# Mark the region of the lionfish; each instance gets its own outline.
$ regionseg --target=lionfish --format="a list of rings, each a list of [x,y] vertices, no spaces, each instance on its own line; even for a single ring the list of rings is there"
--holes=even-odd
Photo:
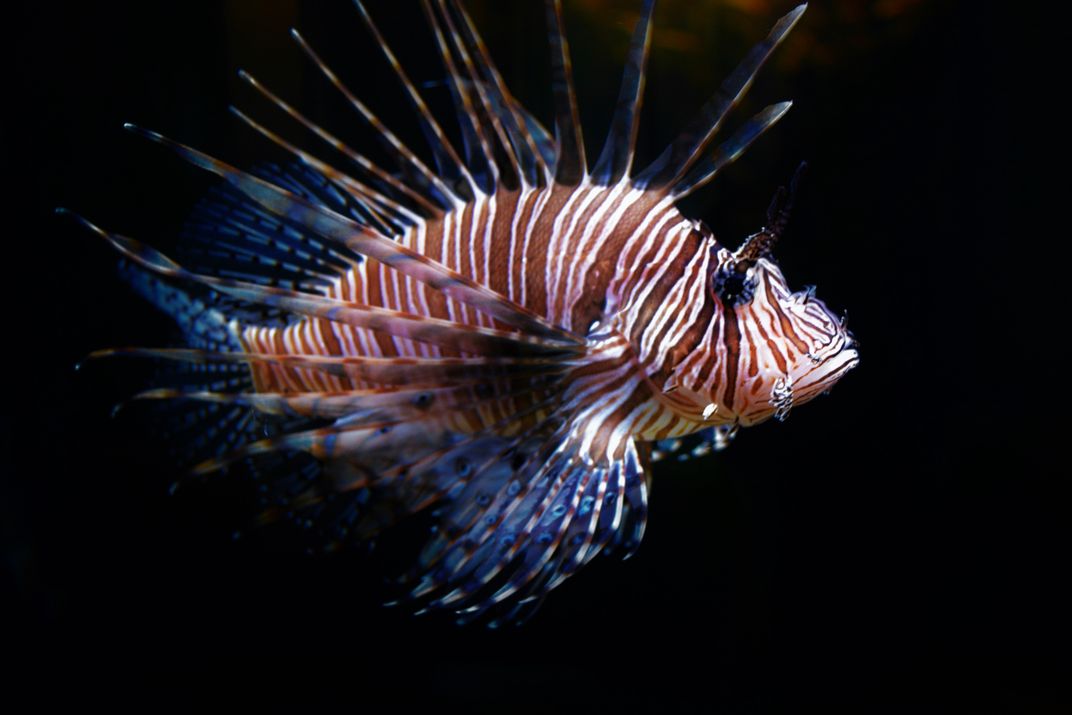
[[[179,262],[144,244],[78,219],[121,253],[133,286],[176,320],[190,347],[179,349],[124,348],[97,351],[93,356],[135,355],[185,363],[190,380],[182,389],[151,389],[137,398],[193,401],[211,408],[196,412],[215,452],[192,469],[204,475],[240,461],[271,465],[266,511],[320,524],[334,542],[366,542],[410,514],[431,513],[436,524],[404,583],[414,609],[452,611],[465,621],[482,616],[492,623],[523,621],[552,589],[602,552],[631,555],[644,534],[653,459],[685,443],[688,456],[723,447],[738,428],[785,415],[828,389],[859,362],[853,336],[810,289],[792,293],[770,252],[785,228],[791,198],[781,189],[762,228],[734,251],[722,246],[704,224],[679,214],[676,203],[709,182],[787,112],[790,102],[768,106],[716,147],[712,140],[767,58],[802,16],[804,4],[789,13],[753,48],[682,134],[642,171],[633,167],[654,0],[645,1],[630,44],[621,88],[604,146],[591,167],[582,136],[560,0],[547,0],[554,114],[552,134],[513,98],[460,0],[424,0],[423,7],[445,68],[462,143],[452,142],[359,0],[356,8],[416,112],[435,167],[429,165],[352,93],[295,29],[292,38],[398,161],[389,172],[343,142],[243,71],[241,76],[273,104],[351,162],[357,176],[342,172],[233,108],[240,119],[293,156],[293,164],[244,171],[151,131],[125,125],[225,181],[194,213]]]

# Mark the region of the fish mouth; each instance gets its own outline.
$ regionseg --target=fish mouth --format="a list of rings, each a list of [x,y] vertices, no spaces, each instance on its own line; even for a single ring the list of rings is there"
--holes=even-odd
[[[797,390],[802,393],[819,393],[829,389],[848,372],[858,366],[860,359],[855,340],[847,336],[844,344],[837,352],[822,359],[818,365],[799,380],[796,386]]]
[[[823,322],[826,334],[807,356],[812,364],[802,371],[796,378],[794,387],[798,393],[818,393],[827,391],[848,372],[857,366],[860,360],[859,344],[852,332],[847,328],[847,313],[839,316],[821,300],[815,297],[812,289],[803,292],[806,309],[812,309]]]

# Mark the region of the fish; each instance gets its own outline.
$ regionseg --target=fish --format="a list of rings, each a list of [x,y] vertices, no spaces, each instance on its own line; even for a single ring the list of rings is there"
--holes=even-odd
[[[125,128],[221,179],[217,187],[195,210],[174,257],[60,208],[121,254],[123,275],[136,291],[172,317],[185,337],[183,347],[121,347],[96,350],[89,358],[143,357],[176,366],[183,378],[179,386],[158,386],[136,394],[131,402],[193,405],[185,432],[195,434],[193,475],[210,475],[244,463],[260,476],[266,523],[286,516],[318,529],[332,547],[368,543],[415,515],[430,515],[432,531],[402,578],[399,604],[494,626],[527,621],[551,591],[601,554],[629,558],[644,539],[654,463],[671,456],[684,460],[726,447],[741,428],[777,419],[826,392],[860,362],[855,339],[845,323],[808,289],[791,291],[772,253],[787,227],[800,173],[774,196],[765,225],[731,251],[705,223],[684,216],[677,204],[710,182],[787,113],[791,102],[772,103],[719,142],[715,139],[769,57],[802,17],[806,4],[788,13],[756,44],[677,138],[644,169],[634,166],[655,2],[644,0],[631,40],[608,135],[594,162],[584,144],[560,0],[546,0],[554,120],[548,129],[512,95],[461,0],[423,0],[421,4],[443,64],[461,141],[448,135],[360,0],[356,12],[393,72],[428,144],[425,159],[398,136],[342,80],[296,29],[290,34],[309,61],[374,133],[395,165],[386,168],[353,149],[244,70],[240,77],[275,107],[348,162],[346,172],[233,107],[234,116],[289,155],[292,163],[241,169],[154,131],[129,124]]]

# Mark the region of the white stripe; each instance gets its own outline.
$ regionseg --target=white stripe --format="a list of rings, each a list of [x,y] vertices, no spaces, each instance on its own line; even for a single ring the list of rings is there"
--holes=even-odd
[[[639,352],[642,356],[646,356],[655,348],[654,341],[659,338],[665,325],[681,313],[682,294],[689,284],[690,269],[694,269],[698,258],[702,261],[702,257],[695,253],[687,265],[683,273],[670,289],[664,299],[659,302],[652,314],[647,326],[644,326],[643,333],[640,338]],[[682,249],[687,244],[687,240],[682,240]],[[658,276],[652,283],[661,282]]]
[[[552,189],[547,186],[538,196],[537,203],[531,214],[526,228],[520,257],[521,265],[521,286],[520,303],[528,306],[527,279],[527,257],[533,231],[539,220],[552,194]]]
[[[484,220],[484,236],[483,247],[484,261],[483,272],[484,276],[482,284],[491,287],[491,269],[490,260],[493,231],[497,207],[497,203],[494,194],[485,203],[487,210],[487,214]],[[488,327],[492,327],[494,322],[490,316],[480,311],[481,325]]]
[[[625,303],[631,308],[626,320],[630,331],[626,334],[632,334],[644,303],[660,280],[686,245],[684,238],[692,225],[683,220],[667,230],[660,240],[660,244],[657,253],[644,269],[636,286]],[[672,218],[674,214],[668,214],[666,218]],[[672,249],[672,254],[668,255]]]
[[[582,182],[570,192],[569,197],[554,218],[547,250],[547,258],[545,266],[545,289],[547,296],[547,313],[552,321],[558,322],[558,317],[553,313],[560,287],[559,282],[563,263],[569,254],[568,245],[564,245],[573,232],[576,223],[586,210],[588,205],[600,194],[599,189]],[[584,197],[575,211],[573,204],[582,194]],[[563,229],[563,224],[568,224],[567,228]]]
[[[603,221],[604,216],[623,193],[631,188],[630,181],[623,181],[615,185],[599,208],[588,221],[577,244],[567,277],[564,325],[567,329],[573,329],[571,318],[575,306],[584,296],[585,278],[597,259],[600,247],[611,233],[617,228],[621,218],[631,205],[634,198],[643,192],[634,189],[618,204],[609,220]],[[592,240],[598,227],[602,227],[596,240]]]
[[[507,295],[511,300],[517,300],[518,293],[514,281],[514,268],[517,264],[517,250],[519,246],[518,235],[519,222],[527,207],[530,198],[534,195],[540,196],[531,188],[526,186],[519,197],[512,217],[508,249],[508,260],[506,268],[508,272]]]
[[[626,241],[616,263],[614,284],[609,292],[612,295],[622,295],[639,268],[641,257],[647,253],[651,242],[658,235],[659,227],[668,220],[668,216],[677,212],[672,208],[672,200],[668,198],[659,202],[644,218],[633,233]],[[635,245],[637,252],[632,254],[633,264],[627,268],[626,264],[630,255],[630,251]],[[649,227],[658,220],[657,226],[653,231]],[[640,237],[644,238],[643,242],[639,241]]]
[[[654,412],[662,409],[659,404],[651,400],[647,400],[636,407],[614,428],[608,440],[607,449],[607,455],[616,455],[619,444],[629,437],[636,422],[649,416]]]
[[[701,260],[697,273],[697,278],[691,281],[689,291],[684,300],[687,310],[677,310],[677,322],[670,328],[661,344],[654,359],[654,363],[660,366],[665,365],[669,352],[679,344],[686,332],[696,324],[707,300],[706,291],[709,272],[710,252],[705,246],[701,246],[699,252]]]

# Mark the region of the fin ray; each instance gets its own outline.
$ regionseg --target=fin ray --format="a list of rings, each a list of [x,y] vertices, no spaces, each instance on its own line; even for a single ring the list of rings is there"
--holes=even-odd
[[[355,252],[374,258],[384,264],[449,296],[516,327],[576,345],[581,341],[564,329],[552,325],[543,317],[429,258],[326,208],[161,135],[127,124],[128,128],[156,142],[167,146],[195,165],[217,174],[255,201],[274,213],[297,221],[322,236],[335,240]]]
[[[765,39],[753,47],[745,58],[722,84],[719,89],[701,109],[699,115],[659,157],[634,180],[638,185],[655,188],[674,186],[699,158],[722,125],[727,115],[739,102],[751,85],[756,75],[773,51],[785,38],[804,12],[807,6],[802,4],[780,19]]]
[[[442,209],[429,199],[387,172],[367,157],[352,149],[339,139],[306,117],[291,105],[283,100],[264,86],[245,70],[240,70],[238,75],[278,108],[349,159],[357,166],[400,193],[414,201],[431,214],[437,215],[442,213]]]
[[[629,175],[635,154],[636,139],[646,74],[646,66],[651,44],[651,21],[656,0],[645,0],[641,15],[633,34],[615,110],[603,149],[592,171],[595,181],[606,184],[612,184]]]
[[[145,268],[166,276],[189,280],[242,300],[269,305],[289,312],[332,321],[419,341],[431,343],[465,352],[485,355],[516,356],[525,354],[564,355],[574,351],[569,347],[535,336],[419,315],[265,285],[191,273],[163,254],[133,239],[110,233],[81,218],[83,223],[127,257]]]
[[[381,385],[442,384],[479,381],[491,381],[502,378],[536,377],[559,372],[563,369],[557,361],[535,360],[517,360],[505,358],[374,358],[362,356],[344,357],[327,357],[318,355],[217,351],[183,348],[152,348],[130,347],[104,349],[91,352],[88,358],[93,360],[120,356],[161,359],[184,362],[203,363],[207,362],[273,364],[282,367],[316,370],[338,377]]]
[[[422,0],[421,5],[433,34],[449,79],[449,83],[459,126],[461,130],[466,158],[466,162],[475,178],[480,178],[479,164],[486,168],[488,184],[479,188],[486,196],[494,192],[499,183],[500,174],[486,128],[481,121],[472,100],[470,85],[462,76],[453,57],[454,53],[462,53],[460,42],[448,43],[448,36],[456,40],[456,35],[448,32],[437,17],[430,0]]]
[[[450,5],[461,19],[461,24],[465,29],[467,38],[474,49],[472,53],[473,63],[483,71],[486,79],[490,79],[486,91],[477,87],[491,117],[500,116],[503,121],[502,127],[508,134],[513,146],[515,159],[525,173],[518,176],[535,186],[542,175],[546,183],[550,181],[549,169],[534,137],[494,63],[487,48],[465,8],[459,0],[450,0]],[[530,175],[524,165],[526,160],[532,164]],[[482,82],[474,71],[474,78],[479,86]],[[496,102],[501,109],[494,107]]]
[[[792,102],[784,102],[767,107],[751,119],[727,140],[719,145],[712,155],[697,162],[688,173],[673,187],[672,194],[676,199],[684,197],[711,181],[723,169],[738,158],[760,136],[782,118],[791,106]]]
[[[441,127],[428,108],[394,54],[380,33],[361,0],[353,0],[364,22],[405,89],[407,96],[417,112],[423,130],[441,171],[451,171],[458,175],[474,196],[479,190],[478,184],[447,138]],[[457,199],[457,189],[452,192]]]
[[[396,153],[406,161],[401,164],[416,172],[414,176],[421,176],[421,181],[434,188],[441,208],[446,209],[453,207],[457,200],[456,196],[437,174],[433,171],[372,112],[369,108],[350,91],[305,40],[297,30],[291,28],[291,36],[318,69],[344,97],[348,102],[376,132],[377,136],[389,154]]]
[[[557,149],[555,159],[555,181],[564,185],[577,185],[587,174],[587,167],[582,129],[580,123],[577,101],[573,82],[570,55],[563,22],[561,0],[545,0],[548,29],[551,47],[552,71],[552,84],[555,113],[555,132]]]

